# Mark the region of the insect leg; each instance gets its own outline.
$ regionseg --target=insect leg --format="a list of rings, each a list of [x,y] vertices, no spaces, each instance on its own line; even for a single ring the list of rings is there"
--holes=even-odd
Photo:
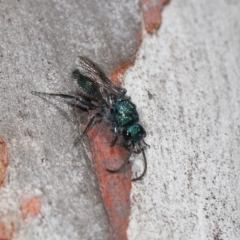
[[[61,98],[74,100],[78,102],[81,108],[88,110],[89,109],[94,109],[99,108],[99,106],[93,105],[89,99],[83,96],[74,96],[66,94],[58,93],[60,94],[50,93],[45,93],[32,91],[31,93],[35,95],[41,96],[54,96],[61,97]],[[77,106],[79,105],[75,104],[73,104]]]
[[[146,146],[150,148],[150,145],[148,144],[143,140],[143,142]]]
[[[84,135],[88,129],[96,123],[98,123],[102,121],[103,115],[99,113],[96,113],[90,120],[87,125],[84,131],[83,132]]]
[[[140,149],[136,147],[134,147],[134,151],[132,151],[136,154],[140,154],[141,153],[141,149]]]
[[[118,135],[118,128],[116,122],[113,122],[112,127],[113,125],[113,130],[114,136],[113,140],[111,144],[111,146],[114,146],[117,140],[117,135],[118,137],[117,133]]]
[[[76,145],[81,141],[83,136],[89,128],[95,124],[95,123],[100,122],[101,122],[103,116],[101,115],[103,114],[98,113],[94,115],[90,120],[85,128],[83,132],[80,136],[76,138],[74,142],[74,146],[78,146]]]
[[[143,155],[144,165],[144,169],[142,173],[139,177],[133,178],[132,181],[136,181],[142,179],[142,178],[145,174],[147,170],[147,162],[145,153],[144,149],[141,144],[142,143],[138,143],[139,148],[141,151]]]

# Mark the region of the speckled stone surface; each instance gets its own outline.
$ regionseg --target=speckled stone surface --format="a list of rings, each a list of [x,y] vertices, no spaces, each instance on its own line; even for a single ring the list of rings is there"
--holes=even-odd
[[[0,190],[0,224],[7,223],[7,229],[14,230],[13,238],[21,240],[44,239],[108,239],[108,223],[95,176],[91,168],[91,163],[80,144],[75,147],[73,143],[78,135],[78,121],[81,116],[76,110],[58,99],[51,99],[45,100],[31,94],[31,91],[76,93],[76,87],[70,77],[71,71],[78,55],[85,55],[97,62],[104,68],[107,74],[118,64],[133,57],[138,45],[137,35],[140,28],[140,18],[137,1],[89,1],[45,0],[29,1],[22,0],[18,1],[0,1],[0,134],[8,146],[9,162],[4,183]],[[35,211],[41,207],[38,214],[34,216]],[[25,206],[24,214],[21,206]]]
[[[240,239],[239,185],[240,157],[239,129],[240,105],[240,45],[239,36],[240,28],[239,1],[231,0],[195,1],[191,0],[173,1],[164,10],[162,27],[151,36],[145,34],[134,64],[121,79],[138,108],[142,124],[148,132],[147,142],[152,146],[146,152],[149,167],[144,180],[133,184],[132,195],[132,210],[128,232],[129,240],[187,239],[196,240]],[[136,1],[25,1],[0,1],[0,134],[8,148],[9,162],[4,183],[0,190],[0,230],[6,224],[6,230],[13,231],[13,239],[21,240],[38,239],[107,239],[108,235],[107,219],[91,164],[81,145],[75,147],[73,143],[77,135],[79,113],[61,101],[53,99],[46,101],[30,94],[31,90],[47,92],[75,92],[75,86],[69,76],[77,56],[86,55],[103,66],[108,75],[115,65],[130,59],[137,49],[138,41],[136,37],[140,26],[140,18]],[[141,155],[137,155],[133,160],[133,170],[139,170],[141,162]],[[21,207],[27,205],[29,212],[24,219]],[[34,216],[34,210],[39,213]]]
[[[147,35],[143,37],[143,41],[134,66],[129,69],[124,76],[124,84],[132,98],[133,102],[137,104],[142,122],[148,132],[146,142],[152,146],[146,153],[149,166],[147,174],[143,181],[134,183],[132,190],[132,211],[128,233],[130,240],[161,239],[178,240],[199,239],[206,240],[221,239],[240,240],[240,186],[239,182],[240,164],[240,130],[239,126],[240,112],[240,17],[239,13],[240,1],[195,1],[185,0],[183,1],[173,1],[163,10],[163,20],[160,30],[151,36]],[[135,169],[140,168],[141,161],[140,157],[136,155]]]

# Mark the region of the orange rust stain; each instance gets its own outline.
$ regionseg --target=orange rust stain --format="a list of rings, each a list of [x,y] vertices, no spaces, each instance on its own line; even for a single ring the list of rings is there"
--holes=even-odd
[[[118,75],[124,72],[126,68],[133,64],[133,61],[132,60],[128,60],[124,62],[117,66],[112,72],[110,78],[112,81],[114,83],[118,85],[119,85],[119,82]]]
[[[9,220],[7,222],[6,219],[1,218],[0,223],[0,240],[11,240],[13,236],[14,230],[14,226],[13,222]]]
[[[36,214],[40,213],[41,207],[41,200],[39,196],[33,196],[33,197],[22,200],[21,199],[20,207],[21,215],[23,220],[25,220],[27,217],[32,216],[32,217],[38,215]]]
[[[0,187],[1,187],[3,183],[6,170],[7,167],[9,162],[8,161],[7,147],[6,144],[0,136]]]
[[[164,4],[166,4],[170,1],[168,0],[139,0],[140,9],[142,13],[143,20],[145,25],[145,28],[148,33],[152,33],[155,29],[159,28],[162,19],[161,14],[162,9]]]
[[[132,174],[130,166],[128,166],[120,172],[115,173],[111,173],[106,170],[106,168],[115,169],[121,165],[125,159],[129,157],[129,154],[127,150],[118,145],[113,146],[115,147],[110,147],[111,139],[112,135],[109,127],[106,123],[102,123],[95,126],[88,131],[88,135],[90,139],[90,144],[92,152],[92,156],[93,168],[98,180],[103,200],[107,213],[109,219],[110,227],[110,239],[118,240],[123,240],[127,239],[127,233],[128,221],[130,213],[130,201],[131,179]]]

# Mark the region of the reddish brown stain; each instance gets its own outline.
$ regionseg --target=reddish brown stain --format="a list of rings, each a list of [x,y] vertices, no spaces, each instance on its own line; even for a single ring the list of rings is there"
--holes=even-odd
[[[106,170],[106,168],[113,169],[117,168],[123,163],[124,159],[128,158],[128,151],[120,146],[116,144],[114,147],[110,147],[111,140],[112,134],[110,130],[110,126],[106,123],[102,123],[95,126],[89,130],[87,134],[91,140],[90,143],[92,154],[93,167],[96,175],[98,179],[101,192],[103,200],[107,213],[109,219],[110,227],[110,239],[119,240],[123,240],[128,238],[126,232],[128,225],[128,220],[130,212],[130,201],[131,179],[131,170],[129,165],[123,171],[116,173],[111,173]]]
[[[1,217],[0,220],[0,240],[11,240],[13,236],[14,230],[14,226],[13,222],[6,218],[6,219]]]
[[[119,82],[118,75],[124,72],[126,68],[133,64],[133,61],[130,60],[126,61],[117,66],[112,72],[111,75],[110,79],[111,77],[112,82],[118,85],[119,85]]]
[[[9,162],[8,161],[7,147],[6,144],[1,137],[0,135],[0,187],[1,187],[3,183],[6,170]]]
[[[29,216],[33,217],[40,213],[41,207],[41,200],[39,196],[33,196],[33,197],[25,199],[24,200],[24,196],[20,201],[20,206],[21,216],[24,221]]]
[[[145,27],[145,28],[148,33],[152,33],[155,29],[159,28],[159,27],[161,23],[161,12],[164,4],[166,4],[170,1],[168,0],[139,0],[140,9],[142,13],[143,20]]]

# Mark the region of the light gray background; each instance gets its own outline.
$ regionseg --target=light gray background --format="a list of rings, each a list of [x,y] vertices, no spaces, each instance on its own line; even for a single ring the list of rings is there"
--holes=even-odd
[[[152,146],[147,152],[149,167],[145,180],[133,184],[132,197],[132,211],[128,232],[129,239],[227,239],[236,240],[240,238],[239,201],[239,176],[240,168],[239,161],[240,145],[239,141],[240,89],[240,36],[240,2],[236,0],[220,0],[204,1],[184,0],[171,2],[164,10],[162,28],[151,36],[145,35],[134,66],[127,71],[123,78],[124,85],[138,107],[142,123],[148,132],[147,142]],[[54,101],[55,105],[29,94],[29,90],[74,92],[74,86],[69,75],[77,54],[87,55],[97,61],[109,72],[112,66],[128,58],[135,49],[136,43],[134,36],[139,26],[139,18],[136,2],[120,1],[109,1],[107,7],[100,1],[88,3],[84,9],[79,1],[0,1],[1,24],[0,105],[1,112],[0,131],[8,144],[10,155],[10,163],[7,174],[7,180],[0,192],[0,212],[7,212],[14,220],[16,227],[15,239],[80,239],[107,239],[107,223],[95,180],[89,162],[81,148],[74,148],[72,142],[76,136],[78,114],[72,109],[58,101]],[[43,202],[42,215],[24,222],[19,221],[18,207],[18,198],[24,191],[42,196]],[[137,169],[141,159],[136,158],[133,168]],[[107,13],[114,13],[111,18]]]
[[[219,0],[209,1],[185,1],[173,1],[163,10],[163,22],[160,30],[152,36],[146,35],[143,41],[134,66],[128,70],[123,78],[126,87],[134,102],[138,104],[141,119],[148,132],[148,136],[146,140],[151,146],[147,153],[149,168],[146,176],[142,182],[134,183],[132,191],[132,211],[128,235],[131,240],[159,239],[224,240],[240,240],[240,186],[239,182],[240,162],[240,23],[240,2]]]

